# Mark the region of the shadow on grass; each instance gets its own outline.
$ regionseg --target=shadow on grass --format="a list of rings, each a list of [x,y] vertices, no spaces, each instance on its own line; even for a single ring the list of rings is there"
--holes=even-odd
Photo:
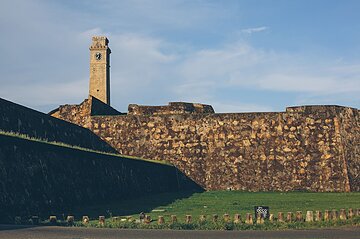
[[[81,220],[82,216],[86,215],[91,219],[97,219],[100,215],[105,217],[120,216],[126,216],[136,214],[140,214],[141,212],[148,213],[157,208],[161,208],[166,210],[166,206],[178,200],[188,198],[195,193],[204,192],[205,190],[198,184],[178,169],[175,168],[177,183],[173,185],[173,190],[169,192],[157,192],[135,195],[121,199],[114,200],[114,199],[105,200],[91,205],[81,205],[76,207],[68,213],[62,213],[61,218],[65,219],[67,215],[71,215],[75,216],[75,220]]]
[[[142,212],[148,213],[156,208],[160,208],[166,210],[168,205],[178,200],[184,199],[189,197],[195,193],[202,192],[199,190],[194,191],[185,191],[165,193],[154,194],[139,196],[135,198],[124,200],[118,200],[106,203],[88,206],[83,206],[75,208],[71,214],[75,216],[76,219],[81,219],[85,215],[89,216],[90,218],[95,219],[102,215],[107,217],[116,216],[125,216],[129,215],[138,214]]]

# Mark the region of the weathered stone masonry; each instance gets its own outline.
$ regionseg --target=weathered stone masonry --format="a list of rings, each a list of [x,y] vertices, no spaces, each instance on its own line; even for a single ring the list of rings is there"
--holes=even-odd
[[[174,115],[171,103],[168,109],[171,114],[166,114],[162,109],[160,114],[151,114],[152,109],[138,110],[136,114],[109,116],[95,116],[75,117],[71,114],[65,113],[57,116],[63,119],[87,127],[111,145],[122,154],[154,159],[170,161],[187,175],[208,190],[232,188],[238,190],[262,191],[275,190],[283,191],[296,190],[325,191],[359,191],[360,153],[360,135],[359,110],[351,108],[336,106],[304,106],[287,108],[286,112],[268,113],[251,113],[223,114],[187,112]],[[147,111],[148,115],[140,114]]]
[[[121,199],[142,196],[147,194],[185,190],[200,190],[198,186],[186,177],[173,166],[116,156],[96,153],[29,140],[0,134],[0,222],[13,222],[14,216],[22,216],[37,215],[47,217],[52,213],[69,213],[77,206],[94,205]]]
[[[14,216],[26,216],[37,215],[48,218],[49,214],[64,213],[70,213],[75,207],[107,202],[155,193],[185,190],[191,190],[201,191],[201,188],[177,169],[171,165],[124,157],[119,155],[107,154],[97,152],[93,150],[111,153],[117,153],[112,147],[88,129],[58,119],[0,98],[0,223],[6,223],[13,222]],[[89,98],[79,107],[64,105],[54,112],[64,110],[75,119],[80,118],[85,120],[88,113],[113,115],[120,113],[95,98]],[[78,149],[73,146],[79,146],[87,149]],[[78,115],[80,109],[83,113]],[[74,111],[68,111],[71,107]]]

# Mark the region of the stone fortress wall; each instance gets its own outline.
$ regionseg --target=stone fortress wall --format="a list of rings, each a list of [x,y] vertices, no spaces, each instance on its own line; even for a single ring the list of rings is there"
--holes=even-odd
[[[170,165],[92,152],[14,137],[0,134],[0,211],[1,215],[0,222],[13,222],[14,216],[25,216],[38,215],[46,219],[50,215],[63,213],[67,214],[73,212],[76,206],[83,206],[101,204],[118,200],[137,197],[155,193],[174,192],[184,190],[202,190],[199,186],[185,176],[174,167]]]
[[[359,111],[353,108],[336,106],[310,106],[290,107],[284,112],[260,113],[216,114],[210,105],[179,102],[173,102],[166,106],[142,106],[133,104],[129,105],[128,114],[117,113],[109,105],[109,101],[103,99],[102,95],[110,95],[110,90],[103,82],[110,80],[103,70],[93,66],[104,61],[108,65],[110,51],[101,53],[108,55],[101,60],[95,57],[101,52],[90,47],[90,85],[89,98],[79,105],[71,105],[61,106],[50,114],[61,119],[74,123],[89,129],[122,154],[159,160],[165,160],[172,163],[187,175],[208,190],[225,189],[256,191],[281,191],[298,190],[321,191],[360,191],[360,185],[360,132]],[[100,44],[104,49],[108,47],[107,37],[93,37],[91,46]],[[103,39],[101,45],[98,39]],[[97,76],[94,84],[94,75]]]
[[[200,105],[179,102],[160,107],[130,105],[128,115],[94,115],[85,103],[68,108],[60,113],[62,107],[52,115],[88,128],[117,150],[120,154],[162,160],[167,160],[207,190],[228,189],[252,191],[289,191],[293,190],[326,191],[360,191],[360,128],[359,111],[353,108],[337,106],[308,106],[290,107],[284,112],[262,113],[239,113],[215,114],[209,106],[202,106],[200,111],[188,106]],[[73,115],[84,115],[79,117]]]
[[[155,193],[180,191],[181,190],[198,191],[202,190],[201,188],[172,165],[133,158],[129,158],[113,154],[106,154],[94,151],[104,151],[108,153],[117,153],[112,147],[88,129],[64,121],[8,101],[0,98],[0,223],[6,223],[13,222],[14,216],[25,216],[38,215],[44,218],[48,217],[50,213],[69,213],[77,206],[91,205]],[[121,114],[95,99],[87,99],[81,107],[65,105],[60,107],[63,111],[72,108],[85,110],[81,113],[91,112],[95,114]],[[72,112],[74,118],[82,116]],[[72,146],[80,146],[85,149],[76,148]]]

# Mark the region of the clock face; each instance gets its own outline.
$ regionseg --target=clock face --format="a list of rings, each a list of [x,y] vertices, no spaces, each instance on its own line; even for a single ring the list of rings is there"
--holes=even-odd
[[[102,58],[102,54],[98,52],[94,54],[96,55],[95,56],[96,60],[100,60]]]

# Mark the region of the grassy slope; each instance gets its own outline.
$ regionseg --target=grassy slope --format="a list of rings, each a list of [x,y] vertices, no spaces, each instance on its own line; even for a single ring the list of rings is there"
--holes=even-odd
[[[160,215],[164,215],[166,221],[170,220],[170,215],[177,215],[179,221],[183,221],[187,214],[191,214],[196,221],[202,213],[211,217],[214,214],[218,214],[221,218],[224,213],[228,213],[232,216],[236,213],[240,213],[243,218],[247,212],[254,213],[254,205],[270,206],[270,212],[276,215],[280,211],[285,213],[290,212],[302,211],[305,216],[306,210],[328,210],[346,208],[360,208],[360,193],[321,193],[299,192],[279,193],[281,192],[260,192],[256,193],[252,192],[226,191],[211,191],[200,193],[167,193],[149,196],[136,199],[118,202],[106,205],[101,205],[89,208],[84,208],[77,213],[84,215],[94,215],[92,216],[102,215],[109,216],[109,211],[114,216],[122,216],[131,215],[135,218],[138,218],[138,213],[143,211],[155,219]],[[167,211],[161,212],[151,212],[152,209],[164,209]]]
[[[52,141],[47,141],[46,139],[30,137],[28,135],[16,133],[17,132],[7,132],[0,130],[0,135],[14,137],[26,140],[38,142],[46,144],[49,144],[61,147],[69,148],[77,150],[85,151],[94,153],[99,154],[109,155],[117,157],[120,159],[122,158],[126,158],[130,159],[137,160],[145,161],[153,163],[168,165],[173,166],[169,162],[156,160],[147,159],[136,157],[124,155],[110,153],[104,152],[99,151],[87,148],[83,148],[78,146],[71,145],[60,142]]]

